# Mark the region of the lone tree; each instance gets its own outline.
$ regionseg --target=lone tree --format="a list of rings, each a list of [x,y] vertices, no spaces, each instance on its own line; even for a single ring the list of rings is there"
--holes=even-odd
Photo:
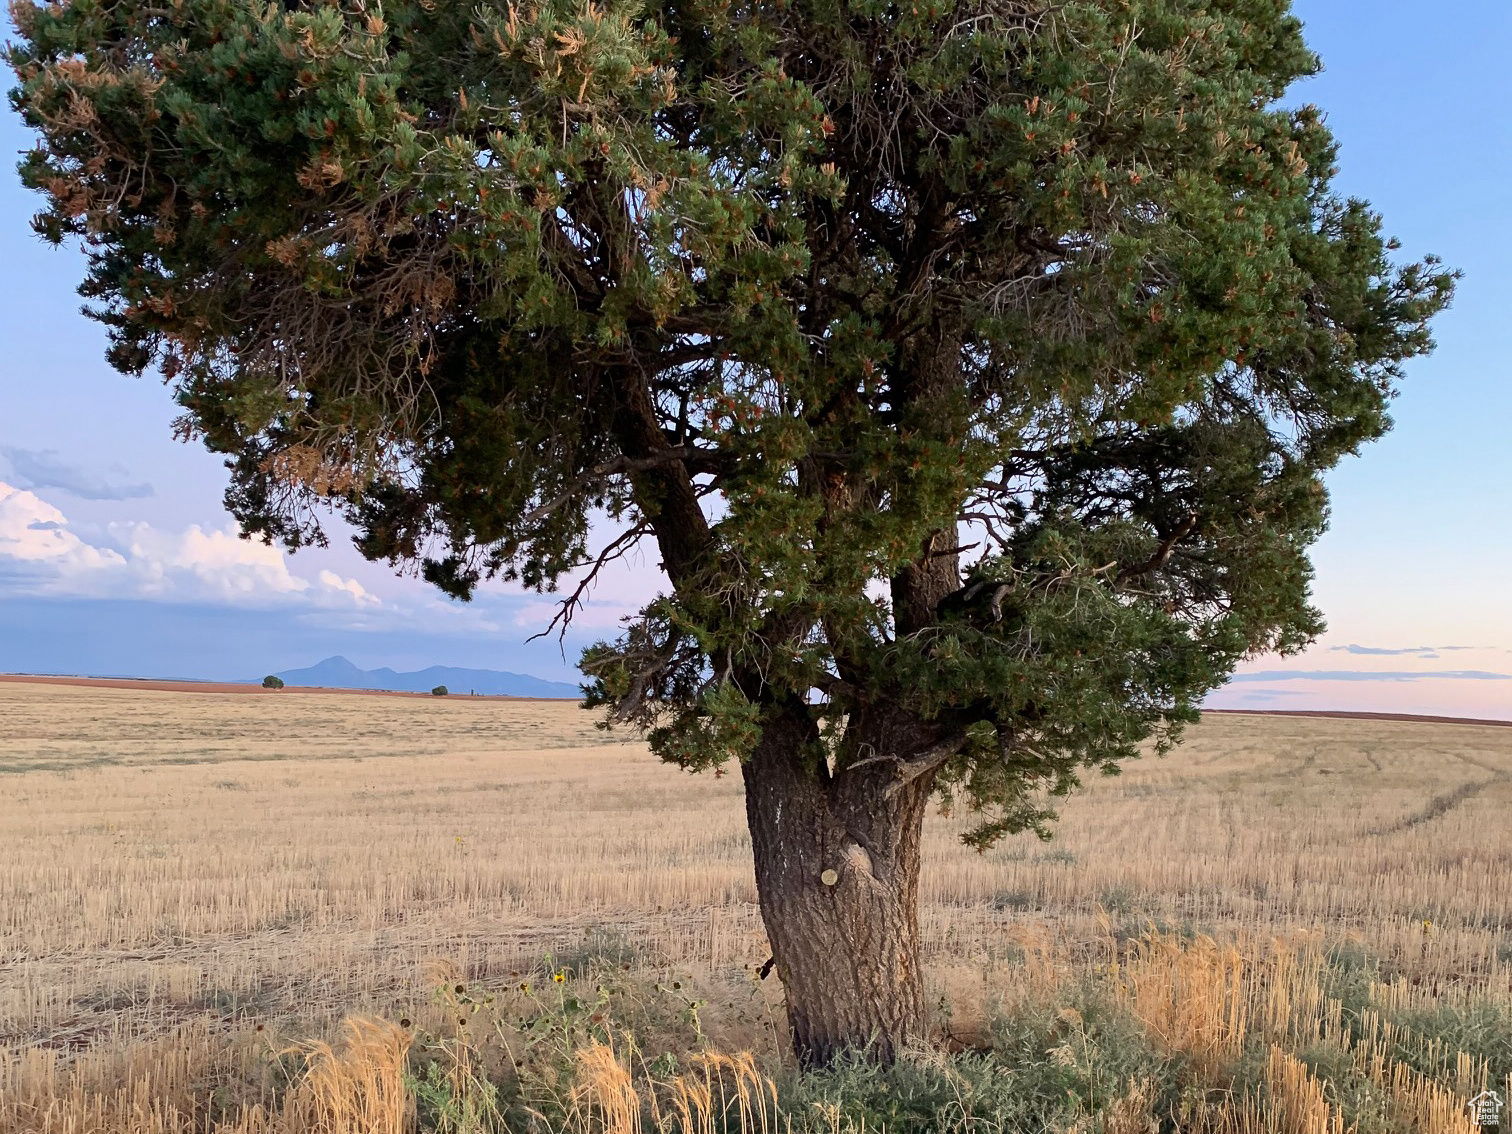
[[[183,410],[177,432],[229,457],[228,506],[247,534],[297,547],[321,541],[321,504],[351,520],[364,555],[414,569],[457,598],[495,577],[545,589],[580,566],[589,578],[645,535],[655,539],[669,585],[613,643],[587,650],[588,702],[647,732],[659,755],[692,770],[739,760],[761,904],[798,1054],[812,1064],[858,1044],[885,1061],[923,1032],[916,902],[921,821],[933,792],[981,814],[969,844],[1044,825],[1086,768],[1111,772],[1148,740],[1163,748],[1245,654],[1299,649],[1320,631],[1305,552],[1327,518],[1321,472],[1381,433],[1402,361],[1429,349],[1428,319],[1448,302],[1454,279],[1434,263],[1394,265],[1369,207],[1331,191],[1336,148],[1316,108],[1280,103],[1289,84],[1318,70],[1285,0],[364,0],[18,3],[14,103],[40,138],[21,173],[49,198],[35,229],[52,242],[80,239],[91,263],[82,291],[112,333],[111,361],[126,373],[162,372]]]

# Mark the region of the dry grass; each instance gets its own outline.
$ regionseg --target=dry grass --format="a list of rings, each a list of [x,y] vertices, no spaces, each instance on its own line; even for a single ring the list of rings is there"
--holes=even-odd
[[[645,981],[686,980],[713,1049],[776,1051],[775,982],[753,983],[749,973],[764,957],[737,776],[684,776],[569,704],[297,694],[227,696],[0,683],[0,1129],[109,1134],[187,1130],[334,1131],[355,1114],[366,1129],[399,1131],[414,1120],[397,1080],[405,1039],[378,1020],[441,1026],[432,967],[442,960],[460,980],[501,987],[543,955],[622,950]],[[1268,1037],[1273,1097],[1238,1099],[1206,1113],[1213,1131],[1335,1131],[1340,1116],[1290,1053],[1343,1034],[1317,970],[1321,946],[1349,940],[1379,959],[1386,976],[1370,990],[1382,1013],[1373,1035],[1348,1037],[1349,1058],[1427,1130],[1457,1131],[1456,1100],[1486,1072],[1389,1021],[1443,1004],[1512,1004],[1512,850],[1504,821],[1512,798],[1512,729],[1374,721],[1212,716],[1170,757],[1138,763],[1067,801],[1054,843],[1017,838],[980,857],[956,842],[962,819],[931,818],[920,891],[931,1000],[947,1008],[940,1025],[966,1044],[983,1034],[989,1001],[1008,1011],[1079,974],[1098,973],[1158,1044],[1191,1060],[1198,1078],[1218,1075],[1254,1037]],[[628,1096],[614,1096],[613,1049],[585,1055],[580,1082],[610,1094],[578,1100],[591,1129],[634,1129]],[[1101,1120],[1109,1132],[1148,1127],[1149,1086],[1131,1082]],[[1198,928],[1214,940],[1174,946],[1150,928]],[[696,1128],[697,1079],[684,1076],[686,1124]],[[1425,1076],[1398,1058],[1417,1043],[1416,1065],[1443,1068]],[[673,1093],[652,1100],[674,1122]]]

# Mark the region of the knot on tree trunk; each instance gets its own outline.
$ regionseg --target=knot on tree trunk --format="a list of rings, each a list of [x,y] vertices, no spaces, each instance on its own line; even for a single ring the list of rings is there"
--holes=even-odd
[[[847,868],[849,873],[853,873],[858,881],[871,888],[886,891],[886,886],[877,876],[871,854],[859,842],[849,838],[840,852],[840,859]]]

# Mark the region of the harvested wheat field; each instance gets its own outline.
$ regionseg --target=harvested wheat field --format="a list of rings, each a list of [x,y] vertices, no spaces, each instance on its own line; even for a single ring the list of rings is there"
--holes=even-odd
[[[1376,720],[1210,715],[1172,756],[1140,762],[1066,800],[1054,842],[1017,837],[980,856],[957,842],[965,818],[934,816],[927,831],[921,917],[940,1047],[884,1073],[858,1067],[802,1077],[784,1065],[779,982],[755,978],[764,958],[738,776],[690,776],[655,762],[638,742],[594,729],[592,716],[569,703],[270,692],[250,695],[0,682],[0,1131],[87,1134],[225,1132],[878,1130],[1287,1132],[1471,1131],[1463,1101],[1512,1073],[1512,727]]]

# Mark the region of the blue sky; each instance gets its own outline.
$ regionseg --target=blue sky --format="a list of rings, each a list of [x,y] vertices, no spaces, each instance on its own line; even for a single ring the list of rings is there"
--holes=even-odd
[[[1328,633],[1302,657],[1256,659],[1209,702],[1222,707],[1350,709],[1512,718],[1512,396],[1502,332],[1512,314],[1512,243],[1507,186],[1512,180],[1512,123],[1504,113],[1512,91],[1504,50],[1512,38],[1512,5],[1502,0],[1445,0],[1424,20],[1421,3],[1307,0],[1294,5],[1327,69],[1293,93],[1322,106],[1342,146],[1339,191],[1370,199],[1411,258],[1434,252],[1465,273],[1454,307],[1436,324],[1437,354],[1413,363],[1394,410],[1395,431],[1332,474],[1332,528],[1315,549],[1316,601],[1331,623]],[[219,502],[226,475],[216,459],[169,436],[174,406],[161,384],[124,378],[105,366],[103,329],[78,314],[79,255],[42,246],[25,224],[36,204],[8,168],[0,172],[0,327],[6,349],[0,364],[0,671],[103,673],[241,679],[343,653],[363,667],[479,666],[571,680],[580,645],[613,632],[618,618],[657,590],[652,551],[600,587],[566,644],[524,641],[551,616],[547,598],[496,587],[467,607],[362,559],[346,545],[290,556],[236,539]],[[29,143],[13,114],[0,110],[0,154],[15,154]]]

